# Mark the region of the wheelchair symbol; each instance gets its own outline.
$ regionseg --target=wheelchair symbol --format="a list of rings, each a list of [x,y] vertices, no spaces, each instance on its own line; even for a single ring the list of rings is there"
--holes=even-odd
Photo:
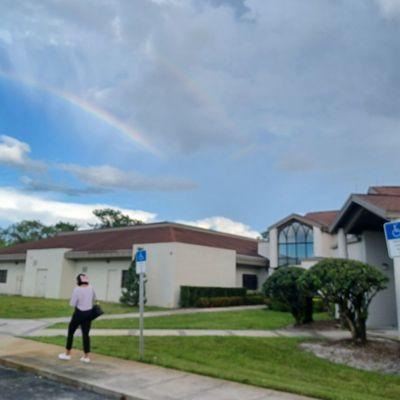
[[[392,235],[395,238],[400,238],[400,229],[398,224],[397,224],[393,226]]]

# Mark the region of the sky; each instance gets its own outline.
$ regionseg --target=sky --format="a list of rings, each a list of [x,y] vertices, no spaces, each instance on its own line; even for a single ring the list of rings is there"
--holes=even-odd
[[[61,220],[77,223],[83,228],[93,221],[92,209],[102,207],[113,207],[145,222],[176,221],[233,233],[254,236],[290,213],[340,209],[350,193],[365,192],[371,185],[399,185],[400,155],[400,0],[114,0],[2,0],[0,4],[0,202],[0,228],[23,219],[38,219],[48,224]]]

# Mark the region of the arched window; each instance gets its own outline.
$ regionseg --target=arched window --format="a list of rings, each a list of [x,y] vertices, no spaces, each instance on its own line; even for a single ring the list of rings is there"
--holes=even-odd
[[[279,260],[279,265],[296,265],[300,264],[302,260],[313,256],[313,228],[295,221],[279,230],[278,242]]]

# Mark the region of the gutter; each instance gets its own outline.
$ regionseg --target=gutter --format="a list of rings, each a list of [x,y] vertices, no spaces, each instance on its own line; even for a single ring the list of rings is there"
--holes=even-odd
[[[17,254],[0,254],[0,262],[7,262],[11,261],[13,262],[26,261],[26,253],[21,253]]]
[[[244,265],[261,267],[268,268],[269,264],[269,260],[268,259],[261,256],[251,256],[247,255],[237,254],[236,257],[236,263]]]
[[[101,251],[70,251],[65,254],[65,258],[71,260],[84,260],[91,259],[95,260],[104,259],[132,259],[132,250],[127,250],[123,250]]]

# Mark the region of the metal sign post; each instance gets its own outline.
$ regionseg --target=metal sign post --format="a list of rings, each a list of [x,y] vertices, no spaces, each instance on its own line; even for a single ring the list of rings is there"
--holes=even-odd
[[[139,329],[140,333],[139,338],[139,359],[143,361],[144,355],[144,296],[144,275],[146,271],[146,263],[147,255],[145,249],[138,249],[136,256],[136,271],[139,276],[139,311],[140,315],[139,322]]]
[[[400,339],[400,221],[393,221],[384,224],[384,229],[389,255],[389,257],[393,259],[394,269],[394,280],[395,294],[397,313],[397,319],[398,335]]]

